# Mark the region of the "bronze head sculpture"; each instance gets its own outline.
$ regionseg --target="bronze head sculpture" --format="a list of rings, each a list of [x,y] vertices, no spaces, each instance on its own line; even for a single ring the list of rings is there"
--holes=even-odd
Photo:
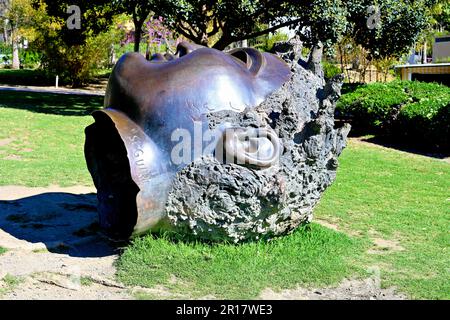
[[[98,191],[100,225],[113,237],[125,238],[151,231],[182,229],[201,229],[202,238],[220,239],[228,236],[219,234],[210,237],[206,234],[214,231],[208,221],[212,212],[216,220],[220,220],[222,215],[234,223],[239,219],[230,212],[223,212],[228,200],[227,187],[220,187],[210,180],[227,180],[228,173],[215,174],[223,170],[251,173],[265,180],[267,175],[267,189],[275,182],[279,196],[275,202],[282,203],[281,196],[289,192],[282,190],[285,183],[283,176],[273,180],[283,166],[284,144],[270,118],[277,114],[254,110],[290,80],[292,75],[290,66],[274,55],[249,48],[236,49],[226,53],[212,49],[181,42],[175,55],[155,55],[148,61],[139,54],[127,54],[120,59],[113,71],[109,81],[105,98],[105,109],[93,113],[96,122],[86,129],[85,153],[88,167]],[[190,219],[207,206],[201,218]],[[236,241],[254,237],[243,235],[232,239]],[[265,191],[256,195],[261,202],[261,197],[269,197]],[[241,200],[234,197],[232,203],[240,205]],[[184,217],[182,213],[187,210],[192,217]],[[271,204],[267,212],[273,211],[275,207]],[[235,119],[243,116],[254,120]],[[256,114],[257,121],[248,114]],[[211,198],[205,204],[201,199]],[[236,191],[243,194],[249,190]],[[217,187],[216,195],[211,190]],[[241,187],[252,189],[251,185]]]

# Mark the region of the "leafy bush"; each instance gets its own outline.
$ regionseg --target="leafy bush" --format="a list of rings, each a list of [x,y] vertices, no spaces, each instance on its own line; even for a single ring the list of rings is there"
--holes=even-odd
[[[41,61],[41,56],[38,52],[30,50],[23,50],[21,51],[20,52],[20,58],[21,66],[24,68],[33,68],[38,67]]]
[[[11,46],[4,42],[0,42],[0,54],[9,55],[13,54],[12,53],[12,48]]]
[[[262,51],[269,52],[270,52],[273,47],[277,42],[281,42],[289,40],[289,36],[288,35],[284,33],[279,31],[271,35],[264,35],[259,37],[255,39],[250,40],[249,43],[251,46],[257,48]]]
[[[326,61],[325,60],[322,64],[324,72],[325,77],[328,79],[329,79],[337,75],[342,73],[341,69],[336,65]]]
[[[415,103],[409,104],[402,108],[398,116],[397,124],[395,134],[403,140],[414,141],[421,147],[428,146],[434,149],[449,150],[450,124],[450,91],[447,97],[425,98]]]
[[[352,125],[357,133],[366,134],[372,133],[389,135],[393,137],[417,146],[433,149],[449,149],[448,138],[450,134],[449,130],[450,124],[450,88],[442,85],[412,81],[394,81],[389,83],[375,83],[357,86],[354,90],[343,94],[337,105],[337,117],[352,119]]]
[[[396,117],[401,106],[408,102],[409,98],[407,94],[402,88],[400,82],[392,82],[390,83],[376,83],[364,85],[357,87],[355,91],[343,94],[337,105],[337,109],[338,116],[352,118],[352,125],[356,130],[368,133],[379,133],[388,130],[388,127]]]
[[[49,76],[54,76],[59,75],[62,83],[69,83],[74,87],[80,87],[88,83],[95,75],[98,69],[103,68],[108,65],[108,56],[113,39],[108,31],[97,35],[88,37],[85,44],[79,45],[68,45],[58,38],[51,35],[44,34],[39,40],[39,47],[42,54],[42,66]]]

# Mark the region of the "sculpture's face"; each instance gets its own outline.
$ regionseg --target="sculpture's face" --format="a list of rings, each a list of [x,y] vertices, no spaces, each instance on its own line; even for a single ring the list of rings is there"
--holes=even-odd
[[[275,164],[281,151],[281,146],[275,133],[269,128],[247,128],[231,123],[220,123],[213,132],[207,116],[221,111],[242,112],[247,109],[255,107],[290,78],[290,68],[275,56],[252,49],[239,49],[226,53],[216,50],[182,43],[179,47],[177,55],[155,56],[149,62],[139,54],[128,54],[121,58],[114,69],[109,82],[105,99],[105,109],[94,113],[96,123],[86,129],[86,155],[88,166],[98,190],[101,225],[113,233],[124,236],[166,226],[164,207],[173,176],[191,162],[203,156],[214,155],[224,162],[237,162],[241,165],[250,165],[265,169]]]

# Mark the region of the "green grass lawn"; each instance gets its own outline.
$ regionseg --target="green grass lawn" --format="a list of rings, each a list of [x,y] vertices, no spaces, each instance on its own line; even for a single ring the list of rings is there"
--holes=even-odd
[[[0,248],[0,255],[5,253],[7,250],[5,248],[1,247]]]
[[[245,298],[256,297],[262,288],[293,288],[298,284],[308,286],[327,285],[336,283],[344,277],[368,277],[369,270],[379,269],[383,287],[395,286],[411,298],[450,299],[449,219],[450,215],[450,165],[446,162],[352,141],[340,159],[341,166],[335,184],[327,191],[315,213],[316,219],[338,228],[338,232],[314,224],[309,228],[302,228],[293,234],[270,243],[246,244],[239,246],[227,245],[181,244],[150,237],[138,240],[124,252],[119,262],[119,279],[128,284],[150,286],[162,284],[179,293],[194,292],[198,295],[212,294],[227,298]],[[169,282],[173,274],[181,283]]]
[[[93,96],[57,95],[53,94],[5,91],[0,91],[0,185],[11,185],[44,186],[52,184],[58,184],[62,186],[75,185],[92,185],[90,177],[86,170],[83,152],[84,134],[84,128],[94,121],[89,115],[92,111],[101,107],[103,103],[103,97]]]
[[[276,289],[293,288],[298,284],[323,286],[337,283],[345,277],[363,271],[352,262],[363,249],[363,241],[353,239],[342,233],[336,232],[315,224],[301,228],[291,235],[277,239],[268,243],[260,242],[237,245],[231,244],[221,244],[211,245],[198,242],[194,243],[176,242],[167,237],[156,238],[149,236],[136,240],[132,246],[125,251],[118,263],[118,277],[124,284],[151,287],[158,285],[163,285],[170,289],[172,293],[197,298],[209,295],[229,299],[247,299],[257,297],[262,290],[268,287]]]
[[[383,287],[395,286],[411,298],[450,299],[449,219],[450,215],[450,163],[402,152],[352,140],[340,159],[340,166],[336,182],[326,192],[315,212],[315,220],[338,230],[333,230],[315,223],[301,228],[292,234],[267,243],[250,243],[239,245],[226,244],[182,243],[163,237],[149,236],[135,240],[124,252],[117,264],[118,278],[126,284],[148,287],[164,285],[172,292],[197,297],[212,295],[221,298],[254,298],[266,287],[275,289],[334,285],[344,278],[370,277],[369,269],[379,268]],[[92,184],[83,156],[84,127],[93,122],[88,113],[102,105],[102,98],[96,97],[0,92],[0,185],[18,184],[31,186]]]
[[[450,237],[449,231],[450,221],[450,163],[361,143],[351,143],[341,158],[341,164],[336,183],[329,188],[316,211],[316,217],[338,225],[343,232],[356,235],[356,239],[369,240],[376,243],[382,239],[391,243],[387,246],[371,248],[370,252],[360,256],[359,264],[380,266],[383,285],[388,286],[394,285],[413,298],[450,298],[450,257],[449,253]]]

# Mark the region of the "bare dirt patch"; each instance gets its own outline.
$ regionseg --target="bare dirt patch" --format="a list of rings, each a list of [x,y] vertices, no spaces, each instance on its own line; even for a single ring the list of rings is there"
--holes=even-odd
[[[385,253],[394,252],[404,251],[405,249],[399,243],[399,241],[395,240],[388,240],[379,238],[375,238],[371,240],[374,242],[374,247],[368,250],[369,255],[370,254],[381,254]]]
[[[401,300],[406,299],[405,295],[396,292],[395,288],[382,289],[376,280],[371,278],[363,280],[344,280],[340,285],[336,287],[312,289],[300,288],[279,291],[277,292],[269,288],[263,290],[259,298],[265,300]]]
[[[9,155],[3,158],[3,160],[7,160],[20,161],[22,160],[22,157],[18,155],[10,154],[12,155]]]
[[[336,222],[332,221],[332,222],[325,220],[317,218],[314,218],[313,222],[318,224],[322,226],[335,231],[338,232],[344,233],[352,237],[356,237],[361,236],[361,233],[357,231],[347,229],[340,226],[339,226],[338,222]]]
[[[95,188],[80,186],[64,188],[56,186],[44,188],[30,188],[19,186],[2,186],[0,190],[0,246],[9,250],[0,256],[0,299],[133,299],[137,298],[158,299],[190,299],[189,294],[181,296],[162,286],[152,288],[126,287],[115,281],[116,270],[114,264],[118,256],[118,248],[99,234],[96,226],[97,220]],[[375,280],[346,280],[337,287],[313,289],[299,288],[291,290],[284,290],[277,292],[269,288],[264,290],[258,298],[265,299],[405,299],[406,297],[395,292],[395,288],[381,289]],[[8,275],[20,279],[19,283],[12,288],[2,288],[3,278]],[[391,243],[380,239],[373,242],[379,247],[397,247]],[[320,221],[322,225],[334,230],[340,230],[337,224]],[[174,275],[169,282],[174,283],[179,281]],[[213,295],[200,299],[216,299]]]
[[[86,186],[59,187],[55,185],[51,185],[47,187],[36,187],[32,188],[23,186],[0,186],[0,201],[5,200],[14,200],[41,194],[46,193],[61,193],[84,194],[94,193],[96,192],[95,188]]]
[[[23,300],[30,300],[34,299],[45,300],[122,300],[132,298],[128,291],[120,288],[108,287],[95,282],[85,285],[81,284],[68,275],[49,274],[37,275],[25,278],[14,290],[6,293],[2,298],[4,299]]]
[[[339,228],[339,226],[337,224],[331,223],[325,220],[317,219],[317,218],[313,221],[327,228],[331,229],[335,231],[340,231]]]
[[[10,144],[10,143],[14,141],[14,139],[10,138],[6,138],[4,139],[0,139],[0,147],[6,146]]]
[[[68,188],[54,186],[47,188],[30,188],[18,186],[0,186],[0,246],[9,250],[0,256],[0,282],[7,275],[23,279],[16,287],[7,290],[0,298],[9,299],[120,299],[131,298],[127,289],[115,283],[115,271],[114,263],[118,255],[118,249],[96,231],[94,226],[97,222],[96,197],[93,188],[80,186]],[[89,279],[89,285],[80,285],[74,288],[69,285],[73,279]]]

